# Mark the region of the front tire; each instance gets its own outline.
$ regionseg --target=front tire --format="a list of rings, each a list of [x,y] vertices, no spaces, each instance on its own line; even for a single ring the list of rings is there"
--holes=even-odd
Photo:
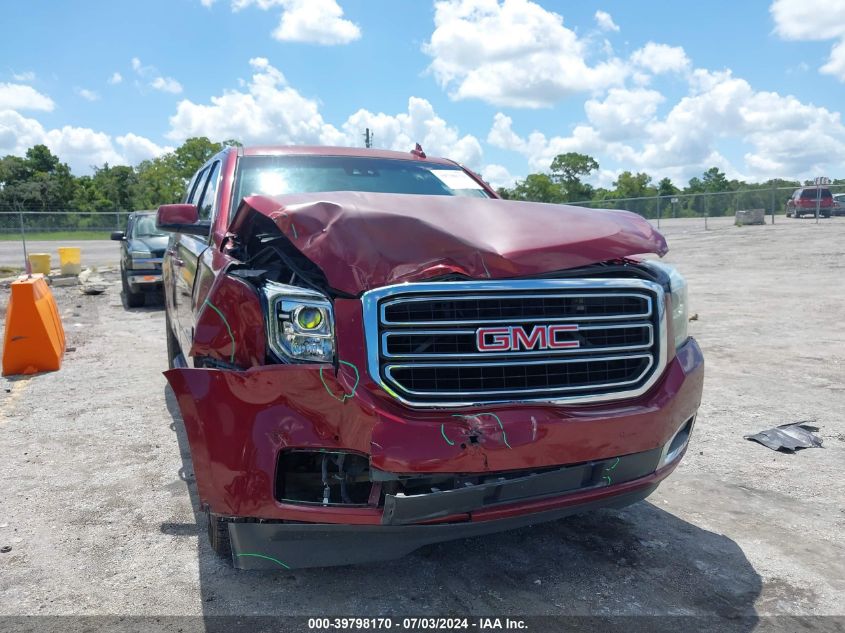
[[[168,360],[168,368],[171,369],[178,368],[175,360],[180,351],[178,341],[173,332],[169,315],[165,310],[166,343]]]
[[[122,288],[122,297],[126,308],[135,308],[143,306],[145,303],[145,296],[143,292],[140,293],[132,292],[126,278],[125,272],[122,272],[121,276]]]

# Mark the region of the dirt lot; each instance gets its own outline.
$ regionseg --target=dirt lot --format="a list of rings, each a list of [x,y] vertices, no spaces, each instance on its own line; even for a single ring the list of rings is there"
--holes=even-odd
[[[836,475],[845,458],[845,218],[815,222],[778,219],[774,226],[734,228],[722,219],[704,233],[701,221],[663,222],[672,250],[667,259],[679,265],[690,282],[692,333],[702,345],[708,363],[704,399],[690,449],[680,468],[649,500],[622,511],[604,511],[510,533],[432,546],[394,563],[326,570],[262,573],[233,571],[212,555],[194,510],[196,495],[187,446],[162,371],[165,363],[164,316],[160,306],[124,311],[116,282],[102,296],[84,296],[75,288],[55,290],[71,347],[61,372],[5,382],[0,393],[0,545],[13,548],[0,556],[0,615],[193,615],[204,626],[220,615],[674,615],[721,615],[737,630],[843,630],[845,619],[815,618],[796,620],[766,616],[845,615],[845,481]],[[826,447],[786,456],[745,440],[743,436],[781,423],[815,419]],[[627,630],[656,629],[654,619],[628,622]],[[0,290],[1,308],[9,290]]]

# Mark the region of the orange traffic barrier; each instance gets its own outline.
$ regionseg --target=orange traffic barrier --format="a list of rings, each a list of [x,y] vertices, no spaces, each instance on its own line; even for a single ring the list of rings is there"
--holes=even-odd
[[[30,278],[17,280],[11,284],[11,295],[7,306],[2,364],[2,372],[3,376],[19,374],[32,374],[43,371],[59,370],[65,349],[65,335],[55,300],[43,277],[39,275],[34,275]]]

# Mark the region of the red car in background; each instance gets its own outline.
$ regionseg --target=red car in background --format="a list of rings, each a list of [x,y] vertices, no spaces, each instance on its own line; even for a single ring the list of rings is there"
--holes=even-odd
[[[812,186],[800,188],[796,190],[786,204],[786,213],[787,217],[800,218],[806,215],[811,215],[815,218],[817,206],[819,210],[819,216],[825,218],[829,218],[835,206],[834,200],[829,188]]]
[[[163,264],[170,384],[175,392],[187,432],[198,491],[213,548],[239,568],[297,568],[391,559],[430,543],[528,525],[595,508],[624,506],[647,497],[678,464],[689,441],[702,394],[703,358],[697,343],[687,335],[686,282],[672,267],[636,255],[666,253],[666,241],[642,217],[625,212],[501,200],[479,177],[450,160],[427,157],[419,148],[410,153],[323,147],[228,148],[208,161],[192,179],[183,204],[160,207],[157,226],[172,233]]]

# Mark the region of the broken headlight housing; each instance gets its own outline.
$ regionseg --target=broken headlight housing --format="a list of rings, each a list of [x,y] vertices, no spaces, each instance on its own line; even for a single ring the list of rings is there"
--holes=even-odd
[[[332,363],[334,359],[335,349],[335,332],[332,306],[328,298],[316,291],[267,281],[263,289],[267,302],[267,310],[268,339],[271,348],[280,358],[294,362],[302,361]]]
[[[671,315],[674,337],[674,341],[676,349],[685,343],[688,337],[688,309],[687,282],[675,267],[655,260],[647,260],[643,264],[668,276],[670,284],[671,300]]]

